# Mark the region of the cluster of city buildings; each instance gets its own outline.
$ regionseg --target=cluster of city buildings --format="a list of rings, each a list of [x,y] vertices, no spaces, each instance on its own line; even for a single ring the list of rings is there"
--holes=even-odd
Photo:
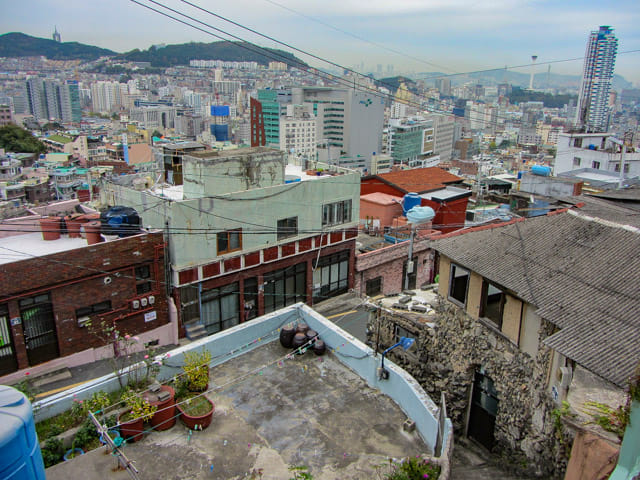
[[[400,353],[395,358],[433,395],[446,394],[456,432],[472,437],[488,448],[504,447],[538,476],[563,470],[566,456],[554,434],[554,411],[567,399],[576,408],[585,397],[622,400],[624,388],[640,359],[635,343],[640,327],[633,315],[640,305],[633,289],[637,257],[640,162],[637,129],[639,98],[624,103],[610,91],[617,41],[610,26],[591,33],[577,103],[549,109],[541,102],[508,103],[510,86],[453,85],[448,77],[414,87],[402,82],[394,93],[366,78],[347,84],[273,62],[263,69],[253,62],[191,61],[189,67],[168,68],[167,74],[112,78],[80,70],[46,77],[16,72],[0,86],[0,123],[29,120],[39,127],[34,134],[46,144],[48,154],[0,153],[0,271],[0,375],[15,379],[25,371],[83,364],[113,354],[91,331],[91,325],[109,322],[158,346],[213,334],[302,301],[310,305],[350,292],[369,300],[372,313],[367,340],[381,350],[406,335],[417,339],[418,353]],[[428,221],[414,226],[407,213],[416,206],[431,211]],[[420,289],[431,292],[428,302],[414,296]]]

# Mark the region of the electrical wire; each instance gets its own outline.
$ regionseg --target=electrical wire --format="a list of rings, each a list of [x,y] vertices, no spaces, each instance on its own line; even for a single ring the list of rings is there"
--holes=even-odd
[[[369,79],[366,76],[352,69],[305,51],[286,43],[264,34],[205,9],[185,0],[180,0],[182,2],[234,25],[249,31],[262,37],[296,51],[362,77]],[[155,0],[146,0],[152,3],[173,12],[207,27],[223,33],[233,38],[257,47],[263,51],[256,53],[270,57],[263,52],[268,52],[272,54],[279,55],[287,64],[291,63],[291,58],[282,56],[272,51],[259,46],[242,38],[227,32],[163,4]],[[149,9],[157,13],[204,32],[220,38],[219,36],[195,26],[135,0],[131,0],[132,2]],[[380,92],[375,89],[364,86],[366,92],[375,96],[394,99],[395,97],[390,94],[386,94],[380,95]],[[341,84],[352,87],[351,83],[345,84],[344,79],[331,74],[327,72],[323,72],[324,75],[329,77]],[[441,99],[424,95],[418,95],[419,97],[439,103],[444,103]],[[483,120],[475,120],[482,123],[497,126],[497,117],[495,122]],[[382,85],[391,89],[392,92],[395,86],[378,81]],[[568,59],[566,60],[557,60],[548,63],[559,63],[563,61],[573,61],[577,59]],[[412,104],[421,107],[423,105],[413,102],[407,101],[403,103]],[[623,52],[626,53],[633,53],[640,52],[640,49]],[[362,91],[362,86],[357,87],[353,84],[353,88]],[[441,113],[452,114],[447,110],[440,110]],[[477,111],[475,112],[484,115],[484,111]],[[502,68],[497,69],[491,69],[487,71],[501,70]],[[541,61],[539,65],[544,64]],[[296,59],[299,64],[301,62]]]
[[[289,57],[285,57],[263,47],[257,45],[242,38],[194,18],[188,15],[166,6],[155,0],[147,0],[153,3],[191,20],[223,33],[237,40],[256,47],[261,50],[257,51],[242,44],[234,44],[237,46],[270,58],[290,64],[293,60]],[[321,78],[329,77],[340,85],[358,90],[383,99],[395,99],[394,95],[382,93],[373,88],[360,85],[352,85],[350,81],[326,72],[320,73],[314,69],[309,72]],[[129,0],[132,2],[159,14],[191,27],[227,42],[228,40],[218,35],[191,24],[136,0]],[[328,60],[322,59],[327,63],[337,66],[361,76],[359,73]],[[402,102],[422,109],[423,105],[419,103],[407,100]],[[495,122],[484,120],[476,120],[482,123],[497,126],[497,118]],[[443,102],[435,97],[427,97],[423,95],[421,97],[441,103]],[[435,109],[437,113],[452,114],[447,110],[441,110]],[[295,59],[296,63],[306,69],[306,64],[300,65],[304,62]],[[386,84],[389,88],[394,89],[394,86]],[[305,53],[310,56],[315,57],[313,54]],[[274,39],[277,43],[283,43]],[[484,115],[484,111],[478,112]]]

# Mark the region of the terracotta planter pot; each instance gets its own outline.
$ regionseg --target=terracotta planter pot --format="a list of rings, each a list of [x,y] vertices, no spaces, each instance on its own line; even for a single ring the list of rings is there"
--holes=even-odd
[[[157,410],[151,419],[150,422],[154,430],[160,431],[169,429],[174,426],[176,421],[175,414],[175,392],[173,388],[163,384],[160,389],[169,393],[170,397],[169,399],[162,401],[153,400],[156,396],[149,391],[145,396],[151,406],[156,406]]]
[[[195,430],[196,426],[200,429],[205,429],[211,424],[213,412],[214,412],[215,408],[214,404],[208,398],[204,397],[211,405],[211,410],[207,414],[200,416],[192,416],[188,414],[183,410],[182,405],[177,404],[176,407],[180,413],[180,417],[185,425],[190,429]]]
[[[84,223],[84,228],[86,235],[88,245],[91,245],[102,242],[104,241],[101,235],[101,221],[91,221],[85,224]]]
[[[120,417],[118,414],[118,422],[120,431],[120,435],[126,440],[130,440],[136,442],[143,437],[144,427],[144,423],[141,418],[133,421],[127,422],[121,422]]]
[[[61,227],[60,223],[60,218],[56,217],[46,217],[39,220],[42,232],[43,240],[47,241],[56,240],[60,238],[60,233]]]
[[[81,238],[80,231],[82,225],[87,222],[87,220],[79,216],[70,217],[65,217],[65,221],[69,238]]]

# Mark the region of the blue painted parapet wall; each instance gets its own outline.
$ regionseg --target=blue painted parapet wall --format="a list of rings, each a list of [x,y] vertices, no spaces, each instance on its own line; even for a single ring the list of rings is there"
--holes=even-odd
[[[278,339],[280,328],[285,325],[302,321],[318,332],[327,347],[334,353],[335,357],[364,379],[371,387],[376,388],[396,402],[410,419],[415,422],[417,430],[429,449],[429,454],[435,454],[438,434],[438,420],[439,409],[414,378],[401,368],[387,360],[384,365],[389,373],[388,379],[379,380],[377,373],[381,358],[370,348],[306,305],[299,303],[241,324],[216,334],[199,339],[159,357],[164,359],[157,378],[161,381],[166,381],[182,371],[184,352],[205,349],[212,354],[212,367],[267,343]],[[110,374],[74,388],[47,398],[35,404],[37,421],[51,417],[70,408],[75,394],[78,400],[89,398],[96,390],[113,391],[119,389],[119,383],[115,374]],[[451,422],[447,419],[444,423],[441,452],[450,451],[452,432]]]
[[[410,419],[414,421],[417,429],[425,443],[430,449],[431,453],[435,453],[438,431],[438,418],[439,408],[412,376],[389,360],[385,360],[385,368],[389,373],[388,379],[382,380],[378,379],[377,370],[381,363],[381,356],[376,354],[373,350],[351,335],[306,305],[299,304],[299,310],[304,322],[317,331],[327,346],[342,363],[346,365],[365,380],[371,387],[376,388],[396,402]],[[449,439],[450,433],[446,427],[444,439]]]

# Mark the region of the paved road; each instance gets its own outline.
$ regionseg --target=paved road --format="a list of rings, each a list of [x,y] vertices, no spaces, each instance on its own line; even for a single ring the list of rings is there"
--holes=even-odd
[[[349,294],[345,294],[338,297],[321,302],[313,306],[312,308],[361,341],[366,342],[366,326],[370,313],[361,307],[362,300]]]

